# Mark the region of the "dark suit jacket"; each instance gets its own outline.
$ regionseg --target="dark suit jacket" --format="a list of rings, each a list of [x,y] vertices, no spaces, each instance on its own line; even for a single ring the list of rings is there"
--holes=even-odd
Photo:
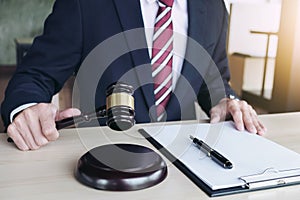
[[[148,53],[145,36],[143,30],[143,22],[139,0],[57,0],[52,12],[45,22],[44,31],[42,35],[36,38],[30,50],[17,70],[8,86],[5,99],[1,107],[1,111],[5,124],[9,125],[9,116],[12,110],[23,104],[31,102],[50,102],[53,95],[61,89],[65,81],[73,74],[77,74],[79,88],[75,95],[75,100],[84,112],[88,112],[101,105],[105,105],[105,91],[107,86],[121,79],[127,82],[135,87],[136,122],[148,122],[152,120],[151,115],[155,116],[153,86],[152,82],[150,60]],[[166,109],[167,113],[167,120],[195,119],[194,106],[194,101],[198,100],[203,109],[208,113],[212,105],[216,104],[225,95],[234,93],[228,84],[229,74],[226,51],[227,14],[223,0],[188,0],[188,33],[189,37],[187,47],[185,60],[182,70],[182,75],[179,79],[175,90]]]

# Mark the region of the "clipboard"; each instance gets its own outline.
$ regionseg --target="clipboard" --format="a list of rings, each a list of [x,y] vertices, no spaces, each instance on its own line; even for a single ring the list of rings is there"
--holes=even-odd
[[[267,189],[300,184],[300,155],[286,148],[258,135],[248,133],[247,131],[239,132],[234,127],[233,122],[223,122],[218,124],[200,124],[164,125],[150,126],[138,130],[143,136],[183,173],[209,196],[213,197]],[[233,164],[234,166],[232,170],[224,169],[215,163],[208,157],[193,145],[191,140],[189,140],[189,135],[193,135],[205,141],[216,150],[227,157]],[[251,144],[255,144],[252,150],[248,148]],[[233,147],[232,143],[236,143],[236,147]],[[265,148],[265,152],[259,152]],[[236,148],[237,152],[232,151]]]

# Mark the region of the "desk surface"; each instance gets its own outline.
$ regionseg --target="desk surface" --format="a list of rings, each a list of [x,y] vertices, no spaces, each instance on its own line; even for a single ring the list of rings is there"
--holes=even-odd
[[[69,129],[60,131],[60,139],[37,151],[22,152],[16,149],[13,145],[6,142],[7,135],[1,133],[0,140],[0,199],[31,199],[104,199],[108,200],[113,199],[173,199],[171,200],[194,199],[200,200],[211,199],[196,186],[175,167],[168,162],[169,173],[167,178],[161,183],[153,187],[142,190],[129,192],[110,192],[97,190],[86,187],[75,180],[73,174],[77,161],[87,150],[99,145],[109,143],[119,143],[126,142],[144,145],[154,149],[151,145],[136,132],[140,125],[136,125],[131,131],[126,133],[114,132],[105,127],[101,128],[97,128]],[[299,153],[300,153],[300,113],[288,113],[284,114],[263,115],[259,117],[268,128],[268,132],[265,137],[270,139]],[[280,188],[213,198],[216,199],[233,200],[237,199],[266,200],[298,199],[300,194],[300,185]]]

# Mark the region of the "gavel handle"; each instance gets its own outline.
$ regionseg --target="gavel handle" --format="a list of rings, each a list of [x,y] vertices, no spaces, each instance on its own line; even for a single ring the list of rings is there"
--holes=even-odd
[[[71,117],[63,119],[63,120],[58,121],[54,122],[56,123],[56,129],[58,130],[68,127],[72,126],[78,123],[81,123],[86,121],[90,121],[91,120],[86,118],[87,115],[81,115],[79,116]]]
[[[106,117],[106,106],[102,106],[95,111],[97,112],[94,112],[87,114],[77,116],[68,118],[58,121],[54,122],[56,123],[56,129],[58,130],[74,125],[79,123],[88,122],[94,119],[96,119]]]

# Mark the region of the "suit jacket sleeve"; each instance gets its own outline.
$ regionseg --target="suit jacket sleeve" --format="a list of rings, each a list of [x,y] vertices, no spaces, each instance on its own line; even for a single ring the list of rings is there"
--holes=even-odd
[[[198,101],[203,110],[209,115],[209,112],[212,107],[218,104],[221,99],[227,96],[231,95],[236,97],[237,96],[230,86],[229,84],[230,76],[230,71],[229,71],[227,54],[226,45],[227,40],[228,20],[228,13],[226,9],[223,1],[213,1],[218,2],[218,6],[214,6],[214,12],[219,14],[217,26],[220,27],[218,33],[218,37],[216,37],[216,42],[212,52],[210,53],[214,63],[217,67],[218,71],[217,75],[213,72],[208,71],[207,78],[206,77],[207,82],[202,85],[200,90],[198,94]],[[215,80],[217,76],[221,76],[223,83],[222,87],[218,86],[213,86],[217,81]],[[208,88],[208,84],[212,85],[210,91]]]
[[[45,23],[43,34],[35,39],[33,44],[29,51],[23,60],[21,65],[17,67],[17,69],[6,90],[5,95],[5,99],[1,106],[1,112],[4,123],[7,127],[9,123],[9,116],[13,109],[23,104],[30,103],[51,102],[52,96],[60,90],[65,82],[72,74],[81,61],[82,37],[82,28],[79,3],[78,0],[57,0],[54,5],[52,12],[46,20]]]

